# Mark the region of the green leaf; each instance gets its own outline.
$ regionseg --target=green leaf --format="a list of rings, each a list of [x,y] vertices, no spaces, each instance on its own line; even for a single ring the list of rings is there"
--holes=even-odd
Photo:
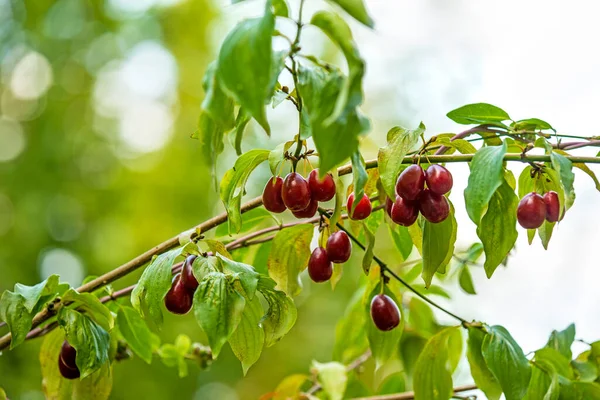
[[[203,84],[206,94],[201,106],[202,110],[207,113],[214,122],[225,131],[232,129],[234,126],[234,105],[233,101],[223,90],[217,78],[217,63],[213,61],[208,67],[204,77],[204,80]]]
[[[465,293],[473,295],[477,294],[473,283],[471,273],[469,268],[466,264],[461,267],[459,275],[459,284],[461,288]]]
[[[299,275],[307,266],[308,261],[310,257],[310,244],[312,239],[314,228],[313,224],[301,224],[278,232],[273,240],[272,249],[268,259],[268,265],[269,275],[277,284],[277,289],[283,291],[290,296],[296,296],[301,290]]]
[[[418,298],[414,297],[410,299],[408,323],[411,328],[422,337],[427,338],[431,337],[437,330],[437,324],[433,312],[428,304]]]
[[[289,332],[296,322],[297,316],[297,309],[292,299],[283,292],[275,289],[275,283],[272,279],[260,275],[259,280],[258,289],[268,303],[268,308],[267,312],[260,321],[265,333],[265,346],[269,347],[273,345]]]
[[[353,153],[351,157],[353,177],[353,191],[355,195],[353,203],[351,207],[353,212],[365,193],[365,186],[369,178],[368,174],[365,167],[365,162],[359,150]]]
[[[347,12],[351,16],[358,21],[367,26],[374,29],[374,22],[368,13],[365,7],[363,0],[331,0],[332,2],[337,4]]]
[[[367,248],[364,253],[362,264],[363,272],[368,276],[371,265],[373,261],[373,251],[375,243],[375,235],[383,219],[383,213],[379,212],[371,214],[367,219],[363,221],[363,225],[364,229],[363,232],[365,236],[367,244]]]
[[[199,285],[194,295],[194,314],[199,324],[207,336],[210,347],[215,358],[219,355],[222,347],[232,335],[240,322],[246,301],[244,297],[235,290],[231,277],[219,272],[211,272],[205,276]]]
[[[243,152],[241,146],[245,129],[251,117],[244,109],[240,107],[236,119],[234,128],[231,132],[229,136],[231,144],[233,137],[233,145],[236,151],[236,153],[239,157]]]
[[[276,19],[270,9],[270,1],[268,3],[263,17],[245,20],[239,23],[229,34],[225,39],[219,51],[217,76],[226,93],[235,99],[263,128],[270,135],[270,128],[266,116],[266,104],[274,92],[273,69],[274,57],[272,50],[272,38]]]
[[[7,400],[6,392],[0,387],[0,400]]]
[[[329,400],[341,400],[343,397],[345,392],[348,379],[347,375],[346,368],[343,364],[335,362],[324,363],[320,363],[316,361],[313,361],[312,366],[316,373],[318,381],[321,385],[323,390],[327,395]]]
[[[108,353],[110,345],[110,338],[109,333],[86,315],[74,310],[65,308],[61,308],[58,315],[58,323],[65,331],[67,341],[77,350],[76,357],[76,364],[81,373],[81,379],[89,376],[107,362],[109,358]]]
[[[287,0],[272,0],[273,12],[275,16],[285,17],[285,18],[289,17],[289,7],[286,1]]]
[[[405,391],[406,389],[405,374],[402,372],[397,372],[389,375],[382,381],[377,390],[377,395],[381,395],[401,393]]]
[[[476,225],[479,225],[487,205],[497,188],[500,187],[504,180],[503,163],[503,158],[507,150],[506,142],[500,146],[492,146],[480,148],[474,156],[470,165],[471,170],[468,181],[468,185],[464,192],[465,203],[469,217]]]
[[[116,320],[119,331],[133,352],[144,361],[149,364],[151,363],[153,354],[160,346],[160,338],[152,332],[148,327],[145,322],[135,310],[129,307],[120,307],[117,316]]]
[[[575,374],[576,379],[582,381],[591,382],[595,381],[598,377],[598,368],[594,363],[587,361],[571,360],[571,365]]]
[[[471,143],[466,140],[462,139],[456,139],[452,140],[447,137],[439,137],[438,135],[438,140],[434,143],[443,145],[447,147],[456,149],[463,154],[474,154],[477,150]]]
[[[571,207],[575,199],[575,194],[573,186],[575,176],[572,171],[572,162],[564,156],[554,152],[550,152],[551,162],[554,169],[558,174],[560,178],[560,183],[564,191],[564,204],[567,209]]]
[[[449,327],[439,332],[429,340],[417,360],[413,376],[413,389],[415,393],[414,400],[449,400],[453,393],[452,373],[449,366],[448,343],[452,335],[460,335],[459,328],[455,327]]]
[[[528,361],[519,345],[514,340],[508,331],[501,326],[497,325],[488,328],[488,333],[483,340],[482,349],[482,353],[485,361],[488,367],[500,384],[507,400],[516,400],[521,399],[525,396],[531,375],[531,368]]]
[[[297,140],[292,140],[280,144],[274,149],[270,152],[268,160],[269,160],[269,165],[271,172],[274,176],[278,176],[280,170],[281,165],[285,162],[285,154],[293,145],[297,143]]]
[[[171,268],[177,257],[181,255],[181,249],[175,249],[159,255],[147,266],[139,280],[131,295],[131,304],[141,315],[152,320],[158,326],[162,325],[163,318],[162,311],[164,297],[171,287],[172,277]]]
[[[340,362],[347,364],[354,360],[362,354],[369,348],[369,344],[366,332],[366,324],[370,317],[365,311],[363,302],[364,292],[364,288],[362,287],[357,290],[348,303],[343,317],[339,319],[336,326],[335,341],[333,352],[333,359]]]
[[[555,371],[547,372],[535,365],[532,365],[532,372],[526,396],[525,395],[524,400],[558,400],[560,391],[558,375]]]
[[[575,333],[576,333],[574,324],[570,324],[568,327],[561,331],[553,330],[545,347],[547,348],[551,348],[556,350],[570,360],[572,358],[572,354],[571,347],[575,339]]]
[[[486,257],[484,267],[487,277],[490,278],[496,269],[503,261],[514,247],[518,234],[516,227],[516,212],[519,200],[514,191],[507,182],[503,179],[501,184],[496,190],[489,201],[488,208],[477,228],[477,234],[483,245]]]
[[[545,130],[549,129],[554,130],[550,124],[540,119],[536,118],[525,119],[516,121],[510,126],[515,130],[524,130],[528,131],[541,130]]]
[[[18,283],[15,284],[14,288],[14,292],[20,295],[25,299],[24,306],[29,312],[34,312],[40,300],[43,297],[54,293],[59,285],[59,275],[52,275],[45,280],[33,286],[28,286]]]
[[[483,391],[489,400],[498,400],[502,393],[502,389],[499,383],[488,367],[482,353],[482,346],[486,333],[479,328],[469,327],[468,330],[469,335],[468,338],[467,357],[470,365],[471,374],[478,388]]]
[[[229,233],[238,233],[242,227],[241,214],[240,210],[241,206],[241,199],[245,192],[245,185],[250,175],[256,167],[266,160],[267,160],[270,152],[267,150],[255,149],[242,154],[236,161],[234,167],[226,172],[221,181],[220,186],[220,197],[225,207],[228,217]]]
[[[450,203],[450,215],[443,221],[438,223],[424,222],[422,247],[423,263],[422,277],[425,283],[426,287],[430,286],[432,279],[436,272],[444,269],[450,261],[454,252],[457,232],[457,226],[453,207]]]
[[[371,318],[370,313],[370,304],[373,297],[381,292],[378,284],[370,293],[364,304],[365,308],[366,318],[367,334],[372,354],[376,364],[376,369],[378,369],[388,360],[395,355],[404,329],[404,318],[401,306],[399,307],[401,314],[400,325],[392,330],[386,331],[382,331],[377,328]],[[386,286],[385,290],[385,294],[391,298],[397,305],[402,305],[392,292]]]
[[[560,400],[600,400],[600,384],[596,383],[584,382],[570,382],[561,382]]]
[[[560,375],[570,380],[574,379],[574,374],[570,364],[570,360],[558,351],[552,348],[543,348],[535,352],[535,362],[543,368],[554,371]]]
[[[596,189],[600,191],[600,182],[593,171],[584,163],[573,163],[572,165],[586,173],[594,182]],[[553,151],[557,153],[565,156],[569,156],[570,154],[562,150],[558,149],[554,149]]]
[[[78,309],[78,311],[84,312],[106,331],[110,331],[114,326],[114,319],[112,314],[110,311],[97,297],[90,293],[79,293],[73,289],[69,289],[62,297],[63,302],[68,303],[72,303],[73,307]]]
[[[245,293],[245,296],[250,300],[252,300],[256,291],[258,283],[259,275],[252,266],[231,260],[219,254],[217,256],[221,261],[224,273],[229,273],[234,274],[239,281]]]
[[[174,344],[167,343],[162,345],[158,351],[158,354],[164,364],[169,367],[177,367],[179,377],[182,378],[188,375],[188,368],[186,360],[186,357],[192,345],[190,338],[185,335],[180,334],[176,339]]]
[[[242,314],[241,320],[233,333],[229,339],[229,343],[233,352],[242,364],[243,372],[245,376],[248,370],[260,357],[265,341],[265,334],[260,324],[261,318],[263,317],[264,311],[258,297],[255,297],[251,300],[247,298],[246,305]]]
[[[378,167],[381,181],[387,195],[391,199],[395,199],[395,188],[397,179],[403,168],[403,158],[418,145],[420,136],[424,133],[426,128],[422,122],[416,130],[408,130],[398,126],[391,129],[387,134],[387,145],[379,149],[378,158]]]
[[[388,228],[393,241],[396,247],[400,253],[403,260],[407,259],[412,251],[413,245],[409,232],[407,228],[396,224],[388,224]]]
[[[484,124],[486,123],[497,124],[510,119],[509,115],[503,110],[493,105],[485,103],[477,103],[466,105],[451,111],[447,115],[447,117],[460,124],[470,125],[473,124]]]

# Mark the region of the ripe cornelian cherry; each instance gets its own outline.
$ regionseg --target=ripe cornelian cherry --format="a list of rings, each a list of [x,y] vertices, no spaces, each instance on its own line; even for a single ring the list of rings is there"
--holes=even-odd
[[[546,218],[547,208],[542,196],[534,192],[532,192],[525,195],[518,204],[517,211],[517,220],[522,227],[528,229],[537,229],[543,224]]]
[[[189,255],[184,262],[181,274],[181,280],[185,288],[190,291],[195,291],[199,284],[193,273],[192,265],[194,261],[197,257],[196,255]]]
[[[334,197],[336,189],[335,183],[332,175],[328,173],[323,179],[324,180],[319,180],[319,169],[315,169],[310,172],[308,179],[308,182],[312,197],[314,199],[318,201],[329,201]]]
[[[350,258],[352,247],[350,240],[346,232],[342,231],[338,231],[332,234],[331,234],[327,241],[326,246],[326,250],[329,260],[334,263],[344,263]]]
[[[283,183],[282,190],[282,198],[286,207],[292,211],[298,211],[306,209],[309,205],[311,198],[308,182],[299,174],[295,172],[291,172],[286,177]]]
[[[362,198],[357,205],[353,212],[351,212],[352,208],[352,205],[354,201],[355,197],[354,193],[351,193],[347,201],[347,207],[348,213],[351,219],[356,220],[362,220],[366,218],[371,214],[372,208],[371,201],[365,193]]]
[[[425,174],[421,166],[416,164],[414,164],[403,170],[398,179],[396,185],[396,193],[400,196],[407,200],[416,200],[424,188],[425,178]]]
[[[417,220],[419,213],[418,203],[406,200],[400,196],[396,196],[396,199],[391,208],[390,215],[391,219],[397,224],[404,226],[410,226]]]
[[[425,179],[427,186],[431,192],[439,195],[443,195],[447,193],[452,189],[453,183],[453,179],[452,175],[448,169],[443,166],[436,164],[431,164],[425,172]]]
[[[400,324],[400,311],[393,299],[386,295],[382,294],[379,294],[374,296],[371,302],[370,311],[371,317],[374,323],[379,330],[386,331],[392,330]]]
[[[309,218],[313,217],[316,213],[318,208],[318,202],[317,200],[313,198],[306,209],[298,211],[292,211],[293,215],[297,218]]]
[[[390,198],[386,196],[385,210],[389,217],[390,216],[391,218],[391,210],[394,203]]]
[[[167,293],[164,300],[166,308],[172,313],[177,314],[185,314],[191,310],[193,299],[193,292],[187,289],[186,288],[181,280],[181,274],[177,274],[173,279],[171,288]]]
[[[262,199],[264,206],[268,211],[276,213],[280,213],[286,210],[286,207],[283,201],[282,196],[283,178],[276,176],[278,177],[272,177],[266,184],[262,195]]]
[[[333,273],[333,269],[332,262],[329,260],[327,252],[323,247],[317,247],[312,253],[309,260],[308,265],[308,272],[311,279],[315,282],[324,282],[330,279]]]
[[[418,199],[419,209],[424,218],[433,223],[438,223],[444,221],[448,217],[450,209],[448,201],[445,196],[436,194],[432,192],[428,189],[424,189]]]
[[[61,350],[59,354],[58,360],[58,364],[59,370],[62,376],[67,379],[75,379],[80,376],[80,372],[76,364],[76,350],[65,340],[62,345]]]
[[[557,222],[560,217],[560,205],[559,198],[557,192],[553,191],[549,191],[543,195],[543,199],[545,203],[546,207],[546,220],[550,222]]]
[[[60,374],[66,379],[75,379],[80,377],[80,372],[78,368],[70,368],[69,366],[65,365],[61,357],[59,355],[58,362],[58,366]]]

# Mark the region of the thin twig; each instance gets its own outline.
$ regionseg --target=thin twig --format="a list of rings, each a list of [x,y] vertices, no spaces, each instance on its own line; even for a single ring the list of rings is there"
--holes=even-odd
[[[366,397],[354,398],[351,400],[411,400],[415,398],[415,392],[405,392],[403,393],[391,394],[385,395],[381,395]],[[458,393],[476,390],[479,388],[476,385],[472,384],[470,385],[465,385],[456,387],[453,389],[453,393]]]

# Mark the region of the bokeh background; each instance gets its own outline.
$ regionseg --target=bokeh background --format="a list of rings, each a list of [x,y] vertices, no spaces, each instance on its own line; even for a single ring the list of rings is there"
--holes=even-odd
[[[264,2],[253,0],[234,6],[222,0],[0,0],[0,292],[19,282],[33,284],[56,272],[75,287],[87,276],[104,273],[158,243],[222,211],[198,142],[191,139],[203,95],[201,78],[227,32],[242,18],[259,14]],[[367,61],[365,113],[372,119],[373,131],[363,142],[366,158],[373,158],[391,126],[399,124],[411,128],[424,121],[430,134],[461,130],[444,113],[466,103],[484,101],[503,107],[514,119],[533,117],[545,119],[562,133],[597,135],[596,117],[600,104],[600,68],[598,6],[594,1],[509,1],[366,0],[377,27],[373,32],[351,21],[361,53]],[[577,337],[590,341],[600,338],[597,242],[599,195],[588,177],[576,171],[576,202],[555,232],[547,252],[537,240],[529,247],[523,231],[507,268],[500,268],[489,281],[481,269],[473,271],[478,297],[463,294],[454,282],[448,284],[454,300],[439,300],[465,317],[505,325],[527,352],[542,347],[550,331],[577,322]],[[330,361],[337,318],[341,315],[357,284],[360,269],[357,254],[334,293],[328,286],[307,285],[297,300],[300,318],[291,333],[279,344],[266,350],[245,378],[234,355],[227,349],[208,372],[192,367],[184,380],[157,360],[150,366],[136,359],[115,365],[113,398],[253,399],[275,387],[284,375],[307,372],[311,360]],[[39,339],[0,356],[0,384],[13,399],[42,399],[38,361]],[[271,149],[294,134],[296,116],[290,103],[269,112],[274,134],[270,139],[252,122],[246,134],[244,149],[259,147]],[[451,165],[456,187],[451,196],[459,222],[458,246],[465,248],[476,239],[475,230],[465,213],[462,193],[468,174],[467,166]],[[168,317],[160,338],[172,342],[180,331],[201,342],[204,338],[192,317]],[[304,50],[343,64],[343,60],[321,33],[308,27],[304,39]],[[253,175],[247,196],[259,195],[269,173],[265,165]],[[232,165],[235,155],[229,146],[216,165],[219,176]],[[328,4],[311,0],[307,2],[307,14]],[[134,282],[139,273],[114,284],[118,289]],[[382,255],[393,263],[395,253],[383,244]],[[459,374],[458,383],[469,383],[467,375]],[[281,23],[281,30],[291,30],[291,24]],[[584,149],[580,154],[595,155],[595,151]]]

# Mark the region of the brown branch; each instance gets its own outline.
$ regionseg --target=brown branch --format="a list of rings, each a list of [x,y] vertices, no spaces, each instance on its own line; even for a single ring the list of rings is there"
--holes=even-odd
[[[415,392],[405,392],[403,393],[392,394],[384,395],[379,395],[366,397],[354,398],[351,400],[410,400],[415,399]],[[456,387],[452,390],[454,394],[470,391],[477,390],[477,386],[473,384],[469,385],[465,385]]]

